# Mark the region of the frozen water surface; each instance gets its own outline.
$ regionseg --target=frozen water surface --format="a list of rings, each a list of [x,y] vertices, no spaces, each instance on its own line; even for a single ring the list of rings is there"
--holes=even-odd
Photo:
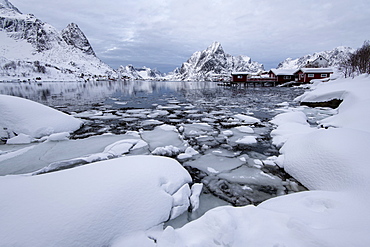
[[[273,124],[268,122],[277,114],[287,111],[293,99],[302,93],[301,89],[261,87],[253,88],[238,88],[220,87],[214,82],[171,82],[135,81],[131,82],[54,82],[38,84],[20,83],[0,83],[0,93],[29,99],[70,114],[84,122],[84,126],[72,134],[69,141],[40,142],[23,145],[0,145],[0,175],[51,171],[78,166],[101,160],[116,158],[123,154],[128,155],[137,154],[169,156],[178,160],[191,174],[194,182],[199,182],[204,184],[199,211],[181,217],[170,222],[173,226],[179,226],[197,217],[214,206],[228,204],[236,205],[257,204],[271,197],[292,192],[291,185],[294,180],[274,164],[273,156],[278,154],[277,149],[272,145],[270,134]],[[333,113],[327,109],[315,110],[304,108],[311,124]]]

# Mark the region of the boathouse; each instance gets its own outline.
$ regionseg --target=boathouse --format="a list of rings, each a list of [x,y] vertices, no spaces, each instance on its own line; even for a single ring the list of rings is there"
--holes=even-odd
[[[333,69],[331,68],[300,68],[294,72],[294,77],[295,75],[296,79],[297,82],[308,83],[313,79],[320,79],[329,78],[332,73],[333,75]]]
[[[231,73],[232,77],[232,82],[247,82],[248,76],[252,74],[249,72],[233,72]]]
[[[287,82],[294,81],[295,81],[295,77],[294,74],[295,70],[291,69],[271,69],[269,72],[269,76],[270,78],[274,78],[275,80],[276,85],[279,85]]]

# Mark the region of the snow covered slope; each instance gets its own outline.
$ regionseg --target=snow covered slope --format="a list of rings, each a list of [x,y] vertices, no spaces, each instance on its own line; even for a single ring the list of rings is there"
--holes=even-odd
[[[163,79],[163,76],[158,70],[145,67],[145,66],[141,68],[136,68],[132,66],[134,65],[128,65],[126,66],[120,66],[117,71],[118,74],[120,78],[132,79],[139,80],[159,80]]]
[[[329,62],[329,66],[332,67],[339,67],[342,60],[347,58],[349,54],[354,52],[356,50],[355,49],[348,47],[340,46],[333,49],[333,50],[317,52],[311,55],[311,54],[306,55],[296,59],[288,58],[281,62],[277,67],[277,69],[297,69],[302,67],[307,64],[308,61],[312,61],[316,59],[320,56],[321,56],[328,60]]]
[[[219,75],[230,76],[231,72],[237,71],[256,72],[264,69],[262,64],[252,61],[250,57],[244,56],[239,56],[235,57],[224,52],[224,51],[220,43],[215,42],[205,50],[196,52],[184,63],[180,69],[173,72],[173,80],[182,80],[195,81],[212,80],[215,76]]]
[[[68,25],[65,29],[60,32],[49,24],[43,22],[30,14],[23,14],[7,0],[0,0],[0,79],[30,79],[39,77],[43,79],[56,80],[62,80],[75,79],[83,74],[88,77],[97,76],[107,76],[115,74],[112,69],[97,58],[89,42],[77,25],[73,23]]]

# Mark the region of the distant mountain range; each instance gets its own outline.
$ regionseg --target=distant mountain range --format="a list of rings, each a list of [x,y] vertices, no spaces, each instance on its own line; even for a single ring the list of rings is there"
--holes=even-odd
[[[307,62],[311,62],[316,59],[320,56],[328,60],[329,66],[330,67],[332,67],[339,68],[340,66],[341,61],[343,61],[348,58],[349,54],[354,53],[355,49],[348,47],[341,46],[337,47],[332,50],[327,51],[317,52],[311,55],[311,54],[306,55],[296,59],[288,58],[278,64],[277,69],[297,69],[303,67],[309,63]]]
[[[264,70],[263,64],[253,61],[249,56],[235,56],[225,53],[220,43],[215,42],[203,51],[197,51],[185,62],[180,67],[165,75],[155,69],[145,68],[135,68],[131,65],[121,66],[116,70],[113,69],[98,58],[88,40],[77,24],[72,23],[60,32],[49,24],[43,22],[31,14],[23,14],[7,0],[0,0],[0,80],[29,80],[40,79],[44,80],[109,79],[165,80],[186,81],[205,81],[230,76],[231,72],[256,72]],[[287,69],[295,69],[303,66],[321,55],[329,61],[329,65],[335,67],[339,66],[340,61],[355,50],[348,47],[338,47],[330,51],[319,52],[294,59],[288,58],[280,63],[276,68]]]

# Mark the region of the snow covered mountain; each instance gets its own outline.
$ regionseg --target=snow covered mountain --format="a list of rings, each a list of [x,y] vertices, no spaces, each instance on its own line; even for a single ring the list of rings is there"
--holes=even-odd
[[[87,78],[96,77],[108,77],[114,75],[114,70],[97,58],[89,42],[86,37],[76,24],[69,24],[65,29],[60,32],[50,25],[41,21],[31,14],[23,14],[7,0],[0,0],[0,79],[18,79],[22,80],[36,78],[37,77],[48,80],[66,80],[70,79],[74,80],[78,77],[83,77]]]
[[[148,68],[144,66],[145,67],[140,68],[136,68],[131,65],[126,65],[128,66],[120,66],[117,71],[119,78],[131,79],[140,80],[160,80],[164,79],[162,73],[155,69]]]
[[[230,72],[238,72],[242,71],[249,72],[256,72],[260,70],[264,70],[263,65],[257,62],[252,61],[250,57],[244,56],[233,56],[229,54],[225,53],[220,43],[215,42],[204,51],[198,51],[193,54],[185,63],[183,63],[180,69],[176,70],[172,73],[172,79],[175,80],[201,81],[205,80],[208,81],[214,79],[214,77],[230,76]]]
[[[311,62],[316,59],[320,56],[328,60],[330,68],[331,67],[339,68],[340,64],[343,59],[346,59],[349,55],[355,51],[355,49],[348,47],[340,46],[338,47],[337,47],[332,50],[327,51],[317,52],[311,55],[311,54],[306,55],[296,59],[288,58],[281,62],[277,67],[277,69],[296,69],[300,68],[304,66],[309,62]]]

